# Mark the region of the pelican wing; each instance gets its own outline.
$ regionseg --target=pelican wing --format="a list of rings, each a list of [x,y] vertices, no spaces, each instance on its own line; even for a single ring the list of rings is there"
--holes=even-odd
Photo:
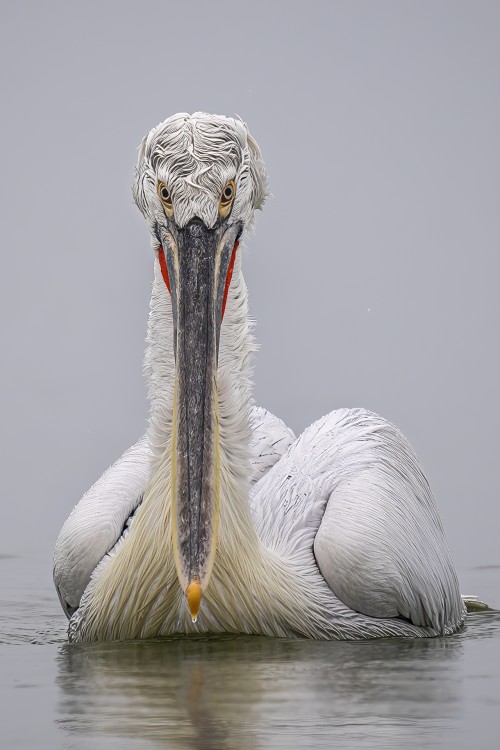
[[[438,632],[445,632],[452,625],[456,627],[463,621],[464,612],[456,575],[433,496],[412,449],[402,434],[392,424],[374,414],[361,409],[342,412],[326,432],[319,441],[319,451],[325,451],[325,440],[330,443],[331,476],[327,504],[314,541],[314,553],[321,573],[337,597],[353,610],[374,617],[403,617],[416,625],[431,627]]]
[[[150,456],[147,437],[143,436],[140,440],[124,453],[100,478],[87,492],[75,507],[61,529],[54,553],[54,580],[62,606],[68,617],[74,612],[96,566],[115,544],[125,530],[127,523],[140,503],[149,476]]]
[[[264,544],[303,569],[316,564],[332,592],[351,610],[375,618],[403,617],[417,625],[431,627],[437,632],[452,632],[463,623],[464,613],[456,576],[433,496],[412,449],[402,434],[391,424],[377,415],[362,409],[342,409],[330,413],[306,429],[277,463],[257,483],[251,493],[252,510],[257,531]]]

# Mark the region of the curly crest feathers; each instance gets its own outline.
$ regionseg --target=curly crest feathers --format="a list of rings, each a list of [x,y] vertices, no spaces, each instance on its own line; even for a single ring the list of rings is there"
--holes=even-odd
[[[236,195],[230,221],[242,221],[247,228],[252,224],[254,210],[262,207],[267,194],[267,177],[259,147],[242,121],[224,116],[198,112],[193,114],[180,113],[172,116],[151,130],[145,137],[140,145],[133,189],[134,200],[149,223],[153,237],[156,223],[156,214],[161,208],[157,199],[156,186],[158,181],[163,182],[171,193],[176,224],[182,228],[195,216],[201,218],[208,227],[213,227],[217,220],[220,197],[229,180],[234,180],[236,187]]]

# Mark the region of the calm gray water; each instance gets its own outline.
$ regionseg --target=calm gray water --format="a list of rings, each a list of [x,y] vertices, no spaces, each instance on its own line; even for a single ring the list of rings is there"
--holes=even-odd
[[[500,747],[500,613],[493,612],[470,617],[466,630],[453,638],[426,640],[390,640],[355,643],[276,640],[245,637],[185,639],[79,646],[65,643],[65,621],[52,588],[49,562],[35,559],[0,557],[1,584],[0,603],[0,750],[135,748],[192,748],[207,750],[293,748],[482,748],[495,750]],[[483,566],[464,573],[464,580],[491,602],[500,603],[500,566]]]

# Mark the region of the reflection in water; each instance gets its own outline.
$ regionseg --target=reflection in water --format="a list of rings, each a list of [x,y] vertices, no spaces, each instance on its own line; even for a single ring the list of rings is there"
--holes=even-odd
[[[487,612],[469,617],[466,632],[447,639],[367,641],[362,643],[294,641],[244,637],[174,639],[159,641],[73,645],[65,644],[65,621],[44,567],[26,559],[2,559],[0,601],[0,671],[15,685],[2,693],[3,708],[17,718],[19,710],[44,717],[51,728],[52,660],[57,653],[56,738],[42,724],[39,744],[25,743],[21,747],[57,747],[92,750],[164,748],[218,750],[255,750],[309,748],[367,749],[415,748],[498,748],[497,724],[500,690],[498,647],[500,643],[500,612]],[[478,590],[490,604],[500,603],[500,581],[496,570],[483,571],[479,584],[473,572],[470,590]],[[18,720],[13,718],[13,736],[19,736]],[[19,689],[31,686],[20,703]],[[0,747],[10,750],[16,745],[0,741]]]
[[[359,643],[274,640],[254,637],[198,638],[113,644],[64,645],[59,653],[60,725],[73,735],[83,733],[140,739],[142,746],[184,748],[211,750],[303,747],[312,743],[317,747],[329,747],[341,740],[349,740],[357,747],[372,747],[375,739],[384,747],[398,746],[403,740],[410,747],[424,747],[426,733],[432,733],[434,740],[445,732],[449,720],[461,710],[462,691],[458,666],[463,649],[462,636],[447,639],[370,641]]]
[[[362,643],[294,641],[241,637],[176,639],[118,644],[67,645],[65,631],[66,622],[50,582],[50,561],[0,557],[0,696],[2,707],[0,750],[19,748],[91,750],[166,748],[204,750],[294,750],[298,748],[357,750],[422,749],[497,750],[500,703],[500,612],[487,612],[470,616],[465,632],[447,639],[370,641]],[[464,590],[476,591],[493,606],[500,604],[500,579],[495,565],[481,571],[472,571]],[[57,662],[57,695],[53,693],[54,656]],[[29,715],[29,723],[18,720]]]

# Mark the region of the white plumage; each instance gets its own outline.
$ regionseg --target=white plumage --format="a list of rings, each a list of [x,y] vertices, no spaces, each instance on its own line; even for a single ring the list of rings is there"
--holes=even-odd
[[[433,496],[409,444],[397,429],[377,415],[361,409],[335,411],[313,424],[297,440],[279,419],[252,404],[250,367],[254,346],[248,314],[246,289],[237,253],[220,335],[217,376],[217,488],[220,493],[214,560],[196,624],[192,622],[176,572],[175,543],[176,526],[172,506],[176,435],[175,396],[178,363],[174,351],[173,307],[158,261],[160,246],[170,241],[161,202],[157,199],[157,180],[169,186],[177,226],[181,231],[197,216],[210,229],[224,223],[216,209],[225,184],[233,179],[237,191],[227,225],[248,228],[266,193],[266,177],[259,150],[241,121],[199,113],[175,116],[151,131],[141,146],[134,195],[149,224],[157,257],[150,313],[146,365],[150,386],[151,412],[148,433],[113,465],[79,502],[61,530],[54,557],[54,577],[60,599],[70,619],[69,632],[71,640],[138,638],[182,632],[235,632],[322,638],[366,638],[392,635],[431,636],[455,632],[463,624],[466,614]]]

